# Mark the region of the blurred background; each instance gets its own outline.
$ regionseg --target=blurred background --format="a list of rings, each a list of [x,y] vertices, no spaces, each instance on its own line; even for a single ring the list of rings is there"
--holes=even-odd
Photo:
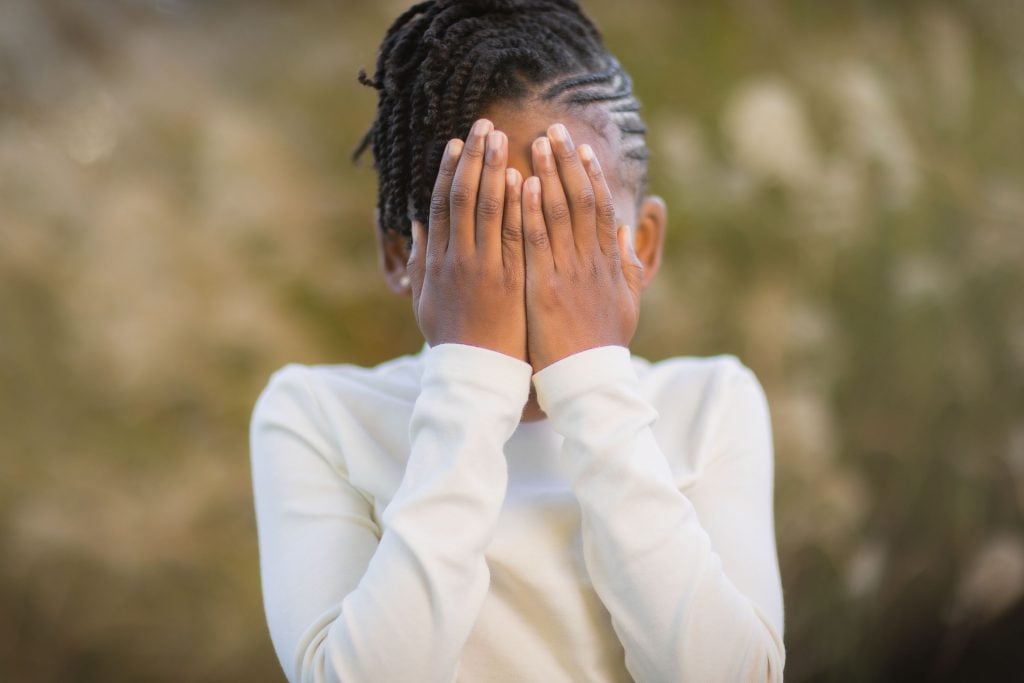
[[[403,2],[171,0],[1,0],[0,5],[0,678],[4,681],[282,681],[265,627],[261,605],[247,448],[248,413],[271,372],[286,362],[371,364],[421,348],[407,300],[392,297],[378,276],[372,230],[375,178],[369,165],[348,160],[371,118],[376,94],[355,82]],[[1024,671],[1024,47],[1024,5],[1020,1],[584,0],[611,47],[633,73],[651,131],[653,186],[670,204],[666,265],[648,294],[635,352],[650,357],[735,353],[755,370],[768,392],[775,430],[777,532],[787,608],[788,681],[1009,680]]]

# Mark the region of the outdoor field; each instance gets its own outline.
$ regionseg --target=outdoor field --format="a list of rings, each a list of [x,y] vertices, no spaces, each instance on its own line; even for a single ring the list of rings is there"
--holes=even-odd
[[[370,160],[350,161],[373,115],[377,94],[356,81],[403,2],[240,0],[3,0],[0,4],[0,680],[21,683],[282,681],[263,616],[248,451],[248,422],[254,401],[272,372],[287,362],[374,364],[423,347],[408,300],[391,295],[378,269],[374,238],[376,181]],[[786,681],[1006,681],[1024,671],[1024,4],[1015,0],[907,1],[583,0],[632,77],[649,130],[651,187],[670,207],[666,261],[646,297],[633,352],[646,358],[733,353],[754,370],[769,396],[776,455],[776,529],[786,608]]]

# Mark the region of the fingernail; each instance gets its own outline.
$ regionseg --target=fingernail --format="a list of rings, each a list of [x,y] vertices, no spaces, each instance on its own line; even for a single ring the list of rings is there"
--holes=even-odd
[[[524,184],[524,188],[527,194],[532,196],[539,195],[541,188],[539,177],[532,176],[526,180]]]
[[[500,153],[503,147],[502,140],[504,136],[499,132],[495,131],[488,134],[486,145],[486,150],[487,160],[492,163],[497,161]]]
[[[537,149],[539,153],[543,156],[547,156],[551,155],[551,148],[550,143],[546,137],[542,137],[537,139]]]
[[[592,148],[589,145],[585,145],[580,148],[579,153],[585,164],[589,167],[592,172],[599,173],[601,172],[601,166],[597,157]]]
[[[567,128],[562,124],[559,123],[552,126],[550,132],[552,137],[557,140],[563,142],[569,142],[569,134]]]
[[[446,153],[453,157],[456,157],[460,155],[464,144],[462,140],[456,138],[449,141],[446,148]]]
[[[493,127],[490,121],[486,119],[479,119],[474,124],[471,132],[475,136],[481,137],[489,133]]]
[[[514,187],[518,185],[518,173],[515,169],[509,168],[506,171],[506,181],[509,187]]]

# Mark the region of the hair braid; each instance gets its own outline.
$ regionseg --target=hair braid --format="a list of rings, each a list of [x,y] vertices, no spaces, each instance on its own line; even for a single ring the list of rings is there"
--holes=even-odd
[[[534,96],[569,107],[599,107],[620,132],[620,151],[639,190],[646,179],[645,129],[629,76],[604,46],[599,32],[574,0],[426,0],[410,7],[397,18],[382,40],[372,80],[361,70],[358,81],[378,91],[378,105],[375,119],[353,155],[357,158],[370,148],[379,180],[378,208],[380,228],[409,236],[412,218],[427,223],[431,191],[445,144],[451,137],[464,137],[473,121],[493,102]]]

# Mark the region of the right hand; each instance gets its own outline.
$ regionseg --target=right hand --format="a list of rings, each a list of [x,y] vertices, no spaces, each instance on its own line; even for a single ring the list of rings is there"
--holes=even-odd
[[[483,118],[474,124],[465,143],[457,139],[450,140],[443,155],[431,200],[428,230],[418,220],[412,223],[413,247],[408,264],[414,311],[418,324],[428,344],[460,343],[489,349],[527,361],[524,253],[523,249],[521,200],[522,176],[514,169],[508,168],[508,138]]]

